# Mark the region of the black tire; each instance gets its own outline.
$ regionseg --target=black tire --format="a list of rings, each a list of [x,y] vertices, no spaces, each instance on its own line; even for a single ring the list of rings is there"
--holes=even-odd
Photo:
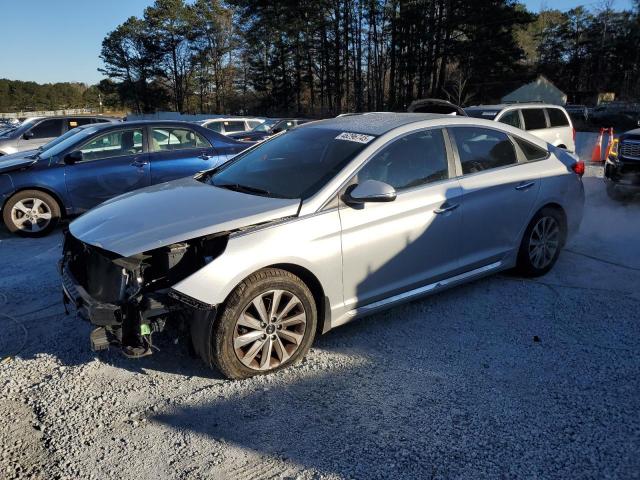
[[[553,268],[566,241],[566,226],[564,216],[557,208],[546,207],[537,212],[525,230],[518,253],[516,271],[519,274],[526,277],[536,277],[544,275]],[[532,252],[536,248],[534,243],[538,237],[534,230],[544,224],[543,219],[551,219],[558,226],[557,241],[557,246],[555,250],[548,260],[544,259],[543,264],[536,264],[532,258]],[[533,257],[536,258],[534,253]]]
[[[6,203],[3,210],[3,221],[10,232],[26,237],[41,237],[46,235],[52,231],[58,223],[61,217],[61,208],[57,201],[50,195],[44,192],[37,190],[25,190],[17,193],[10,198]],[[41,201],[40,205],[35,209],[42,217],[33,222],[28,220],[21,224],[18,222],[25,214],[21,211],[13,209],[18,204],[35,206],[37,201]],[[35,223],[35,227],[30,226]],[[17,215],[21,215],[20,219]]]
[[[312,293],[302,280],[288,271],[274,268],[267,268],[252,274],[235,288],[216,317],[207,319],[208,325],[198,328],[200,334],[207,332],[210,348],[202,348],[202,343],[193,337],[195,348],[207,365],[217,368],[222,374],[231,379],[241,379],[259,375],[268,374],[287,367],[299,361],[306,355],[314,340],[317,324],[317,309]],[[295,296],[300,302],[300,308],[304,309],[306,321],[302,338],[288,358],[272,368],[261,370],[250,368],[241,361],[234,347],[234,336],[239,327],[237,323],[240,316],[251,305],[253,300],[272,290],[283,290],[284,294]],[[262,356],[262,348],[258,354]],[[271,338],[275,338],[272,331]],[[271,358],[267,361],[271,364]]]

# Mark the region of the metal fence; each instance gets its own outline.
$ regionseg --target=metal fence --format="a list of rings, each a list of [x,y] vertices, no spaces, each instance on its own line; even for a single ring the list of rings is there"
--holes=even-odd
[[[36,111],[20,112],[4,113],[0,113],[0,119],[8,119],[15,118],[20,119],[25,118],[54,116],[71,115],[94,114],[98,113],[97,109],[82,108],[80,109],[68,109],[49,111]]]

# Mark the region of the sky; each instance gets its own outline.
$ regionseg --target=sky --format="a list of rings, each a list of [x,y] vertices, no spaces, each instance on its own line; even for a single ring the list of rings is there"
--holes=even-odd
[[[145,7],[152,4],[152,0],[0,0],[1,23],[0,30],[0,77],[15,80],[28,80],[43,83],[66,81],[77,81],[91,84],[99,82],[103,77],[97,70],[101,65],[99,55],[103,38],[118,25],[131,16],[141,16]],[[537,11],[543,6],[566,10],[582,5],[592,9],[598,5],[600,1],[560,0],[523,0],[530,10]],[[631,9],[632,0],[614,0],[614,9]]]

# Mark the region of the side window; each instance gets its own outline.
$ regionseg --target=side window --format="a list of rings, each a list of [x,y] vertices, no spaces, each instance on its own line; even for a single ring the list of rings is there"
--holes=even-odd
[[[504,133],[495,130],[475,127],[455,127],[450,130],[453,134],[460,158],[463,174],[470,174],[510,165],[518,163],[515,149],[508,136]]]
[[[525,130],[534,130],[547,128],[546,123],[546,119],[545,114],[543,109],[539,108],[523,108],[522,112],[525,124]]]
[[[39,139],[52,138],[60,136],[62,132],[63,119],[51,119],[49,120],[45,120],[41,122],[30,130],[33,139]]]
[[[549,117],[550,127],[560,127],[569,126],[569,121],[567,117],[563,111],[559,109],[555,108],[547,108],[547,113]]]
[[[245,131],[245,126],[244,121],[225,121],[224,124],[224,128],[226,133],[239,132]]]
[[[409,188],[449,178],[447,154],[442,130],[437,129],[417,132],[398,139],[371,158],[368,162],[358,173],[358,182],[369,180],[378,180],[389,184],[399,191]]]
[[[199,134],[191,130],[175,128],[176,129],[166,128],[154,128],[152,132],[151,151],[155,152],[160,151],[170,151],[199,148],[210,148],[211,146],[207,140]]]
[[[83,154],[83,160],[96,160],[108,158],[132,155],[140,153],[143,151],[142,143],[143,137],[142,129],[126,130],[111,132],[101,135],[85,144],[80,150]]]
[[[210,130],[220,133],[222,132],[222,122],[219,122],[215,121],[217,122],[212,122],[207,124],[206,127],[207,128]]]
[[[514,138],[516,142],[526,157],[527,161],[531,161],[540,160],[546,158],[548,154],[547,150],[541,148],[527,141],[517,137]]]
[[[78,118],[71,118],[66,120],[67,125],[67,129],[70,130],[79,126],[86,125],[92,123],[92,119],[89,117],[80,117]]]
[[[261,122],[254,120],[248,120],[247,122],[250,128],[252,129],[256,127],[262,123],[263,122]]]
[[[522,129],[522,125],[519,114],[519,110],[512,110],[505,113],[499,120],[499,122],[513,126]]]

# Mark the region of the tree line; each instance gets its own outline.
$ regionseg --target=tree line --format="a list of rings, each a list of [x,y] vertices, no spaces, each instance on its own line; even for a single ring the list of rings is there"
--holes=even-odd
[[[640,0],[636,0],[631,11],[613,10],[611,0],[604,0],[591,11],[581,7],[564,12],[548,9],[536,14],[514,0],[309,0],[302,2],[295,0],[157,0],[139,17],[131,17],[104,38],[100,56],[104,65],[100,70],[108,78],[90,88],[87,101],[94,101],[97,92],[106,107],[124,107],[136,112],[171,110],[186,112],[321,116],[350,111],[404,110],[413,99],[429,97],[445,98],[462,105],[496,101],[510,91],[544,73],[576,103],[593,103],[599,92],[615,92],[619,99],[640,98]],[[7,92],[0,82],[0,107]]]

